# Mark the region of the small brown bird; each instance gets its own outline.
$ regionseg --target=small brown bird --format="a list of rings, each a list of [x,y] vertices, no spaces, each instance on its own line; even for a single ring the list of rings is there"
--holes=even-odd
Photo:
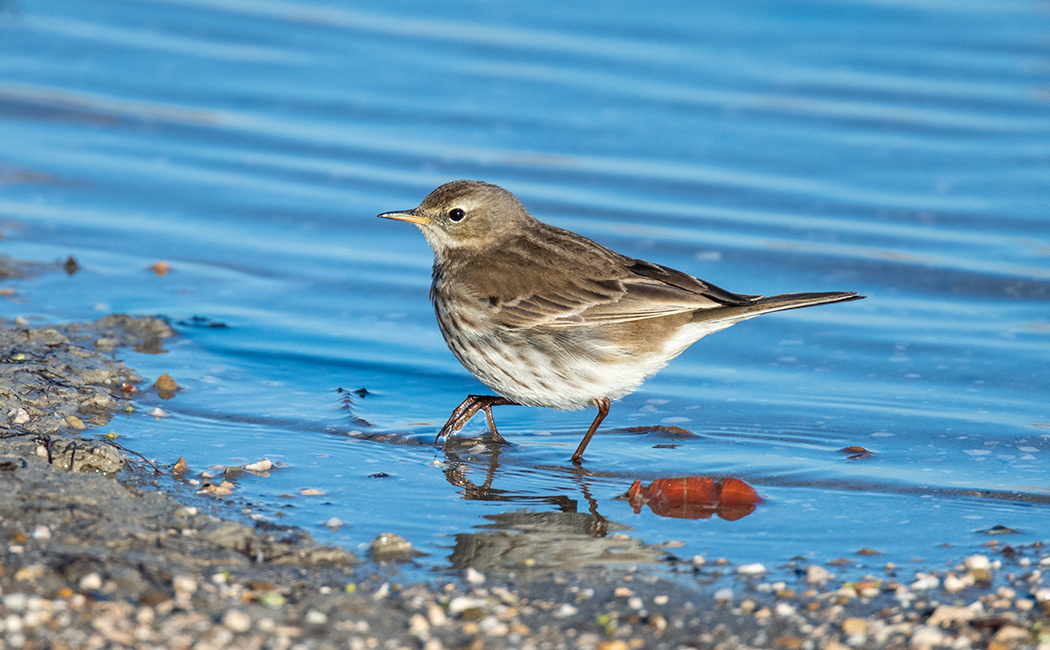
[[[536,220],[513,194],[493,184],[459,179],[436,188],[416,209],[382,213],[378,217],[416,223],[435,253],[430,294],[443,338],[459,362],[499,395],[470,395],[457,407],[439,433],[438,439],[458,431],[481,409],[495,441],[505,442],[495,426],[490,407],[500,405],[522,405],[574,410],[596,405],[598,413],[571,459],[577,464],[613,401],[629,393],[700,338],[766,312],[861,299],[855,292],[799,293],[768,297],[734,294],[679,271],[622,255],[586,238]]]

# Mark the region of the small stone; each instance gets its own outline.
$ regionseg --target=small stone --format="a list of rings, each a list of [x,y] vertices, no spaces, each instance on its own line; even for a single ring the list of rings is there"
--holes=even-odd
[[[151,418],[158,419],[162,418],[169,417],[168,413],[159,407],[154,407],[148,414]]]
[[[967,570],[974,571],[988,570],[990,567],[990,561],[986,556],[980,555],[974,555],[966,558],[965,557],[964,564]]]
[[[748,564],[740,565],[737,570],[737,574],[744,576],[756,576],[766,573],[766,567],[760,563]]]
[[[806,580],[808,584],[819,585],[827,584],[826,583],[835,577],[833,573],[818,565],[812,565],[807,568],[806,575]]]
[[[944,577],[942,587],[945,592],[949,594],[954,594],[966,588],[968,584],[972,585],[973,583],[972,579],[969,581],[964,580],[953,574],[949,574]]]
[[[82,577],[78,584],[81,591],[93,591],[101,589],[103,583],[99,573],[93,572]]]
[[[427,618],[431,626],[439,626],[447,624],[447,617],[443,608],[432,602],[427,606]]]
[[[669,601],[669,596],[665,595],[658,595],[653,597],[654,604],[659,605],[666,605]]]
[[[32,534],[33,538],[40,541],[46,541],[51,539],[52,535],[50,529],[46,526],[41,525],[35,528]]]
[[[184,457],[180,456],[172,468],[172,474],[187,474],[190,470],[188,463]]]
[[[497,637],[507,636],[510,629],[507,624],[499,620],[496,616],[491,615],[484,618],[478,623],[478,627],[481,632],[488,636]]]
[[[912,634],[909,645],[912,650],[926,650],[947,644],[948,636],[938,628],[928,625],[923,625],[917,627]]]
[[[197,582],[191,577],[183,575],[176,575],[172,581],[173,587],[177,594],[191,594],[197,591]]]
[[[313,625],[325,625],[328,621],[328,616],[322,612],[312,609],[306,613],[305,618],[306,623]]]
[[[166,275],[171,271],[171,267],[169,263],[162,260],[155,263],[148,268],[157,275],[162,277]]]
[[[487,604],[487,600],[480,598],[473,598],[465,596],[458,596],[450,601],[448,607],[448,614],[456,616],[465,611],[471,609],[477,609],[484,608]]]
[[[843,632],[850,635],[866,633],[868,625],[867,619],[856,617],[851,617],[843,621],[842,626]]]
[[[570,618],[578,613],[578,609],[569,603],[563,603],[558,610],[553,613],[553,617],[561,619]]]
[[[86,426],[81,419],[73,415],[68,415],[65,419],[69,426],[73,428],[73,429],[82,430],[86,428]]]
[[[169,375],[165,373],[160,375],[154,383],[154,387],[159,391],[175,392],[180,388],[174,379]]]
[[[714,601],[722,603],[732,603],[734,595],[732,590],[728,588],[723,588],[718,590],[714,594]]]
[[[265,458],[264,458],[256,462],[244,466],[245,470],[253,472],[264,472],[270,470],[273,466],[272,462]]]
[[[705,565],[705,558],[701,555],[694,555],[692,558],[692,563],[695,567],[699,567]]]
[[[16,612],[24,611],[27,607],[28,599],[27,595],[23,593],[14,593],[3,596],[2,603],[6,608]]]
[[[370,551],[373,559],[377,561],[403,561],[411,559],[412,555],[412,545],[405,538],[393,533],[381,533],[371,542]]]
[[[645,606],[641,598],[635,596],[628,599],[628,607],[633,610],[640,610]]]
[[[474,585],[479,585],[485,582],[485,577],[483,574],[472,567],[468,567],[465,572],[465,578],[468,583]]]
[[[427,619],[419,613],[415,613],[409,620],[409,633],[421,639],[427,639],[430,635],[430,625]]]
[[[246,632],[251,629],[252,621],[250,615],[243,611],[236,609],[231,609],[226,611],[222,618],[222,624],[231,631],[241,633]]]
[[[16,425],[24,424],[30,421],[30,417],[24,408],[19,408],[17,409],[13,409],[9,411],[8,416],[13,418],[12,423]]]
[[[299,491],[299,496],[325,496],[326,493],[320,490],[315,489],[311,488],[304,488]]]
[[[938,587],[941,581],[934,575],[920,573],[916,573],[916,581],[911,584],[910,588],[915,591],[924,591],[934,589]]]
[[[775,603],[774,610],[773,610],[776,616],[783,618],[789,617],[795,614],[796,610],[794,606],[784,602]]]
[[[927,621],[927,625],[938,627],[938,626],[951,625],[970,622],[974,619],[977,614],[973,609],[966,607],[947,605],[940,605],[930,616]]]
[[[335,531],[342,527],[345,523],[337,517],[332,517],[324,523],[324,526]]]

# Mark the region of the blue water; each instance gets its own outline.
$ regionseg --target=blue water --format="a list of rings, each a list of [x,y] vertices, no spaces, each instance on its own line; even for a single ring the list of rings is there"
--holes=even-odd
[[[0,315],[41,324],[91,319],[110,312],[167,315],[179,331],[161,356],[120,351],[147,379],[169,372],[185,389],[164,402],[143,385],[136,414],[109,423],[124,445],[167,464],[184,455],[195,472],[267,458],[282,465],[268,476],[240,476],[228,511],[304,527],[321,540],[358,550],[381,531],[399,532],[425,553],[419,567],[633,563],[655,560],[668,540],[678,555],[778,564],[799,555],[823,562],[869,547],[882,552],[870,565],[919,559],[933,568],[980,549],[995,524],[1018,530],[1007,542],[1018,547],[1050,536],[1050,13],[1036,0],[671,3],[641,9],[629,3],[368,3],[200,0],[6,1],[0,13],[0,253],[31,260],[77,259],[82,271],[6,282],[17,294],[0,302]],[[635,393],[617,403],[578,471],[567,460],[593,415],[501,406],[495,416],[512,447],[480,445],[481,417],[446,451],[432,446],[433,435],[466,393],[486,392],[445,349],[427,300],[431,253],[415,227],[374,218],[381,211],[413,207],[435,186],[460,177],[486,180],[510,188],[539,217],[635,256],[684,270],[736,292],[770,294],[793,291],[856,290],[868,300],[761,317],[701,341]],[[635,481],[679,476],[736,476],[754,486],[766,501],[743,519],[672,520],[618,499]],[[593,537],[593,513],[631,540]],[[694,434],[627,430],[657,424]],[[849,459],[846,446],[867,447],[871,458]],[[174,270],[161,278],[147,268],[162,259]],[[333,531],[322,524],[334,516],[347,524]],[[158,405],[171,417],[147,416]]]

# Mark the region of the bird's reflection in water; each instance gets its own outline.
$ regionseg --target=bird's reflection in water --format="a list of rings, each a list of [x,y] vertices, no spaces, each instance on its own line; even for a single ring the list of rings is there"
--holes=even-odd
[[[581,512],[579,500],[561,492],[544,495],[529,495],[497,487],[503,445],[481,445],[475,439],[467,444],[450,443],[445,446],[445,474],[448,482],[460,489],[467,500],[500,501],[518,505],[520,509],[484,516],[488,523],[478,526],[483,532],[456,534],[456,544],[449,559],[454,568],[472,567],[479,570],[537,567],[546,569],[569,570],[586,567],[657,562],[667,554],[662,547],[645,543],[627,534],[631,527],[608,519],[599,512],[599,504],[592,494],[592,485],[605,477],[594,475],[580,468],[564,469],[586,503],[586,512]],[[637,514],[645,504],[657,515],[693,519],[717,515],[726,520],[738,519],[752,512],[761,500],[751,487],[738,479],[713,480],[702,476],[683,479],[659,479],[646,488],[637,480],[626,496]],[[532,506],[553,506],[557,511],[533,512]],[[483,476],[471,479],[483,469]]]
[[[521,509],[483,516],[489,522],[476,527],[486,532],[456,534],[456,544],[449,559],[454,568],[472,567],[479,570],[535,567],[547,569],[569,570],[592,566],[657,562],[665,552],[660,547],[646,544],[624,533],[631,527],[609,520],[600,513],[597,500],[591,495],[591,480],[582,470],[574,469],[569,477],[578,487],[588,509],[580,513],[579,501],[563,493],[544,495],[527,495],[493,486],[499,472],[500,444],[485,448],[475,445],[469,447],[453,444],[446,445],[446,477],[451,484],[462,489],[464,498],[473,500],[502,501],[519,505]],[[478,471],[484,453],[488,454],[487,464],[480,484],[468,476]],[[556,511],[533,512],[531,505],[555,506]]]

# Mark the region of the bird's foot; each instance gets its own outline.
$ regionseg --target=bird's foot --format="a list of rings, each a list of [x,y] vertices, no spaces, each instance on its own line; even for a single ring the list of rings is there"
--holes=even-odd
[[[482,409],[485,413],[487,422],[493,441],[499,444],[511,444],[500,435],[496,428],[491,411],[491,406],[504,405],[515,405],[517,404],[500,396],[484,395],[468,395],[466,399],[453,411],[448,420],[438,433],[435,439],[435,445],[443,439],[447,440],[450,436],[459,431]]]

